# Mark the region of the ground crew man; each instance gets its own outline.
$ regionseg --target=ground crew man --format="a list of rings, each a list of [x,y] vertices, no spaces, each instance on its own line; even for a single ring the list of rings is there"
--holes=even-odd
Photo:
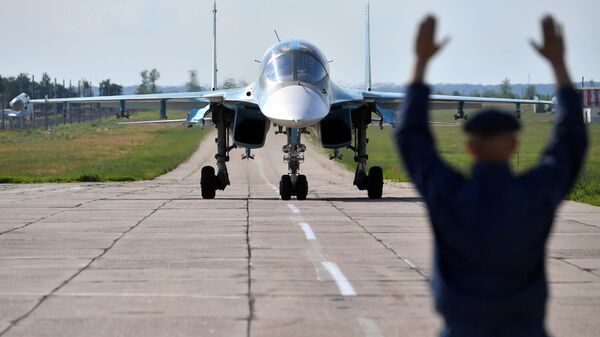
[[[465,177],[444,163],[437,154],[428,122],[428,97],[431,91],[424,83],[424,76],[429,60],[446,44],[434,42],[435,18],[429,16],[421,23],[416,42],[416,64],[412,81],[407,91],[395,135],[404,164],[427,206],[435,238],[434,267],[432,279],[432,287],[437,311],[443,316],[445,324],[439,336],[490,336],[531,337],[546,336],[544,322],[547,293],[545,266],[545,246],[557,207],[570,190],[581,168],[587,145],[586,129],[583,122],[581,100],[573,88],[566,69],[561,28],[550,16],[542,20],[544,39],[542,46],[532,43],[536,50],[552,64],[558,87],[558,109],[553,137],[542,154],[537,166],[519,176],[510,171],[509,161],[517,146],[516,132],[520,123],[510,114],[498,111],[482,111],[463,125],[468,135],[468,150],[475,158],[470,177]]]

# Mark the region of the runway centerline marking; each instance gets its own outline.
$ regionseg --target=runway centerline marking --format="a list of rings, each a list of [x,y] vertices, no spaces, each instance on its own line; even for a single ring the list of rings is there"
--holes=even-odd
[[[307,240],[316,240],[316,236],[309,224],[304,222],[300,222],[298,225],[301,227],[304,233]]]
[[[293,212],[291,213],[298,214],[300,213],[300,211],[296,206],[292,204],[287,204],[288,208]]]
[[[342,272],[335,262],[327,261],[321,261],[322,264],[327,270],[334,280],[342,296],[356,296],[357,294],[354,288],[350,282]]]

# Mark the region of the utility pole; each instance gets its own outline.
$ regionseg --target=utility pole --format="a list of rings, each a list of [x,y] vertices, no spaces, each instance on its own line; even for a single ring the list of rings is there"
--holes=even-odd
[[[45,102],[44,106],[45,116],[45,129],[48,130],[48,95],[45,95]]]
[[[217,13],[216,0],[214,1],[213,14],[213,67],[211,89],[213,91],[217,90],[217,74],[218,70],[217,65],[217,40],[216,27]]]
[[[2,104],[2,128],[4,131],[5,127],[5,106],[4,91],[0,94],[2,94],[2,100],[1,98]]]
[[[366,30],[365,34],[366,38],[365,59],[365,90],[370,91],[372,90],[371,62],[370,43],[370,4],[367,0],[366,7]]]

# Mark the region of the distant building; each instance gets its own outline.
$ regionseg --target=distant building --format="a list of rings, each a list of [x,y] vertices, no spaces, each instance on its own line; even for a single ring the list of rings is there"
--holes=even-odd
[[[585,120],[587,124],[592,122],[596,123],[600,122],[600,87],[583,87],[577,89],[581,94],[583,106],[584,121]]]

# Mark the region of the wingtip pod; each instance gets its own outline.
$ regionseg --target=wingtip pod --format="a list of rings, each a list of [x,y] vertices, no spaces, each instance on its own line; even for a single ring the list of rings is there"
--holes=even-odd
[[[209,104],[202,108],[194,108],[189,111],[187,116],[186,121],[189,124],[200,124],[204,126],[206,121],[211,119],[207,119],[206,116],[210,111],[210,104]]]

